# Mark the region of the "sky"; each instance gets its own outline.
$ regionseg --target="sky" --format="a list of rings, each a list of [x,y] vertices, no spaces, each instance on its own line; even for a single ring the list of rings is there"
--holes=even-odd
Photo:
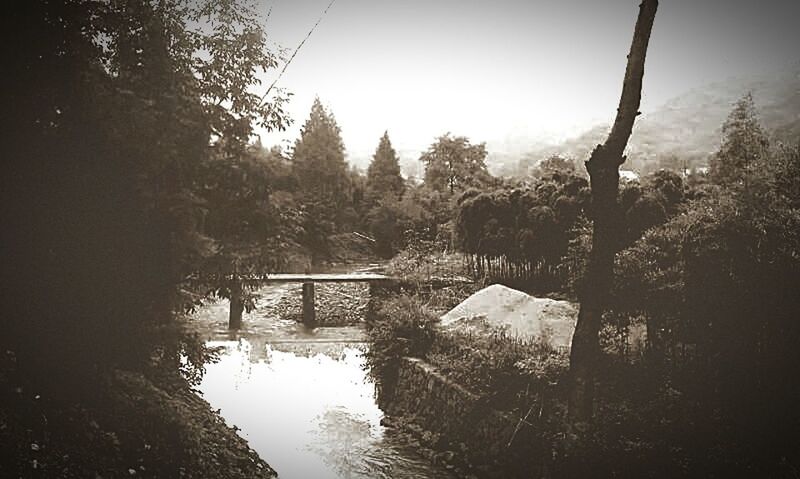
[[[469,137],[473,143],[487,142],[489,149],[512,151],[532,142],[555,142],[577,135],[596,124],[613,122],[638,9],[639,0],[459,0],[336,0],[276,85],[294,93],[287,110],[295,122],[286,132],[261,134],[263,144],[293,146],[316,95],[335,114],[350,161],[364,166],[374,152],[381,134],[386,130],[401,156],[416,156],[445,132]],[[691,88],[732,77],[749,76],[799,64],[800,0],[661,0],[653,29],[645,67],[641,111],[646,113]],[[329,4],[329,0],[256,0],[264,15],[272,7],[266,26],[270,40],[292,52]],[[276,71],[265,76],[264,90],[277,75]]]

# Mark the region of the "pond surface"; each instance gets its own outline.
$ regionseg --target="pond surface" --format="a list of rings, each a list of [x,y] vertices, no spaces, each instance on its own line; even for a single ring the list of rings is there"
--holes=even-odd
[[[447,478],[456,476],[420,456],[418,450],[406,442],[405,437],[379,424],[383,415],[376,402],[375,387],[365,371],[363,353],[367,347],[362,327],[345,327],[308,329],[296,323],[275,318],[269,309],[291,288],[287,285],[269,285],[261,290],[256,310],[243,316],[244,329],[235,335],[227,331],[228,301],[211,304],[199,311],[193,324],[207,339],[209,345],[220,348],[220,361],[207,365],[207,371],[199,389],[214,409],[218,408],[228,424],[240,428],[239,434],[278,472],[281,479],[371,478]]]

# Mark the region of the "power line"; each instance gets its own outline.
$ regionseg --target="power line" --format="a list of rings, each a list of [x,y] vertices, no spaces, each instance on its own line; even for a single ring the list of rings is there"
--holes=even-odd
[[[330,8],[335,2],[337,0],[331,0],[316,22],[309,31],[308,33],[299,44],[275,79],[266,91],[261,100],[261,104],[263,104],[271,90],[280,79],[300,49],[308,39],[320,23]]]
[[[271,14],[274,4],[275,3],[271,4],[268,11],[264,21],[264,27],[267,24]]]

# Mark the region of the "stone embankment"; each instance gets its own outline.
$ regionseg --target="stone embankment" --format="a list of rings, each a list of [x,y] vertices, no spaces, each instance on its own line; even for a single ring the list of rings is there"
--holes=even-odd
[[[519,462],[516,456],[521,448],[513,447],[529,440],[530,431],[522,427],[521,419],[493,408],[490,398],[476,395],[442,374],[429,364],[418,358],[402,358],[399,368],[397,381],[391,391],[385,391],[382,403],[387,416],[384,423],[388,426],[397,427],[415,436],[423,448],[432,450],[431,457],[435,462],[444,463],[464,477],[500,477],[511,472]]]

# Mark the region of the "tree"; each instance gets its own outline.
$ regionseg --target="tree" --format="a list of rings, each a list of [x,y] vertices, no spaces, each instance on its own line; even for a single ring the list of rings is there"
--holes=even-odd
[[[301,130],[301,137],[296,141],[292,158],[292,171],[297,180],[300,196],[305,208],[306,243],[314,253],[326,254],[327,250],[327,237],[334,232],[336,224],[340,224],[348,201],[349,181],[347,166],[344,156],[344,147],[340,134],[340,130],[333,115],[325,110],[319,99],[315,98],[309,118]]]
[[[774,150],[737,179],[749,188],[713,188],[701,197],[688,201],[670,221],[647,231],[639,241],[617,255],[613,314],[627,318],[644,317],[647,327],[647,375],[659,379],[646,387],[662,389],[668,383],[674,405],[685,408],[677,415],[671,407],[665,408],[670,418],[648,417],[648,429],[677,419],[684,433],[668,442],[673,451],[697,449],[683,446],[684,437],[691,437],[691,444],[713,444],[718,452],[680,460],[695,464],[690,470],[719,471],[723,468],[759,470],[764,476],[782,476],[781,465],[788,460],[796,463],[798,442],[796,436],[800,415],[796,406],[800,391],[797,370],[800,326],[796,320],[800,307],[796,286],[800,273],[800,236],[800,211],[796,193],[800,184],[797,173],[798,149]],[[693,350],[686,356],[684,346],[692,344]],[[648,396],[648,404],[657,396]]]
[[[264,101],[251,91],[261,72],[277,63],[255,14],[244,2],[89,2],[69,0],[60,2],[33,1],[12,10],[13,34],[20,43],[4,56],[17,82],[7,106],[19,113],[3,130],[10,134],[2,185],[2,261],[8,272],[1,288],[12,318],[28,318],[23,325],[10,322],[2,341],[15,349],[31,372],[48,371],[48,381],[55,385],[58,377],[74,383],[97,367],[149,368],[155,350],[174,360],[185,336],[165,334],[175,316],[198,301],[197,291],[187,291],[185,278],[202,266],[220,244],[202,229],[205,199],[200,193],[205,162],[234,156],[243,151],[254,121],[262,121],[267,128],[282,128],[287,121],[280,108],[283,96]]]
[[[607,302],[613,277],[614,256],[618,250],[622,219],[618,204],[619,168],[625,161],[623,154],[639,109],[646,52],[658,4],[658,0],[643,0],[640,7],[626,69],[620,102],[612,129],[604,144],[596,146],[585,166],[589,174],[592,200],[590,210],[592,222],[592,243],[583,284],[579,292],[580,309],[571,347],[570,358],[571,384],[569,402],[570,417],[574,423],[587,421],[592,415],[595,373],[599,350],[598,336],[603,312]]]
[[[485,161],[487,154],[485,143],[471,145],[469,139],[462,136],[454,137],[448,133],[438,138],[420,158],[425,165],[425,185],[438,192],[452,195],[457,191],[463,191],[470,187],[478,187],[486,184],[491,178],[486,168]]]
[[[207,160],[201,166],[200,197],[206,212],[203,233],[213,241],[213,253],[203,261],[201,267],[207,277],[219,278],[206,286],[214,295],[230,300],[230,326],[235,329],[241,322],[242,311],[253,306],[250,292],[256,285],[242,279],[250,274],[274,270],[280,262],[276,245],[281,243],[278,213],[269,203],[270,184],[265,165],[256,158],[258,152],[249,146],[253,125],[257,122],[268,130],[283,129],[287,121],[281,110],[281,101],[266,102],[250,90],[260,82],[256,75],[277,65],[277,58],[267,47],[265,33],[251,5],[229,1],[201,3],[189,18],[201,26],[203,33],[195,32],[191,37],[199,48],[209,53],[196,62],[198,83],[209,120],[211,150]]]
[[[378,199],[388,195],[398,199],[401,197],[405,189],[405,184],[400,172],[399,160],[395,151],[392,147],[387,130],[381,138],[375,153],[367,171],[366,192],[369,201],[374,202]]]
[[[575,163],[571,160],[556,155],[554,155],[538,162],[535,168],[532,172],[532,175],[537,178],[541,178],[548,175],[559,172],[566,173],[574,173],[576,170]]]
[[[266,272],[278,270],[284,263],[281,254],[295,238],[299,225],[269,200],[274,189],[275,173],[277,152],[272,151],[265,158],[260,148],[251,146],[240,155],[231,159],[219,158],[204,164],[202,197],[205,201],[204,232],[216,241],[215,253],[204,262],[203,270],[220,279],[210,284],[215,296],[230,300],[229,329],[239,329],[243,311],[254,308],[252,290],[260,285],[254,278]]]
[[[726,185],[738,183],[746,177],[747,170],[760,161],[768,154],[769,144],[767,137],[759,123],[751,93],[747,93],[737,102],[722,127],[723,139],[720,148],[711,158],[709,166],[711,179],[717,184]]]
[[[302,128],[300,138],[296,141],[292,158],[293,172],[297,179],[302,195],[330,202],[331,208],[341,206],[346,196],[347,165],[344,156],[344,147],[340,134],[340,130],[332,114],[327,112],[317,96],[314,101],[309,118]]]

